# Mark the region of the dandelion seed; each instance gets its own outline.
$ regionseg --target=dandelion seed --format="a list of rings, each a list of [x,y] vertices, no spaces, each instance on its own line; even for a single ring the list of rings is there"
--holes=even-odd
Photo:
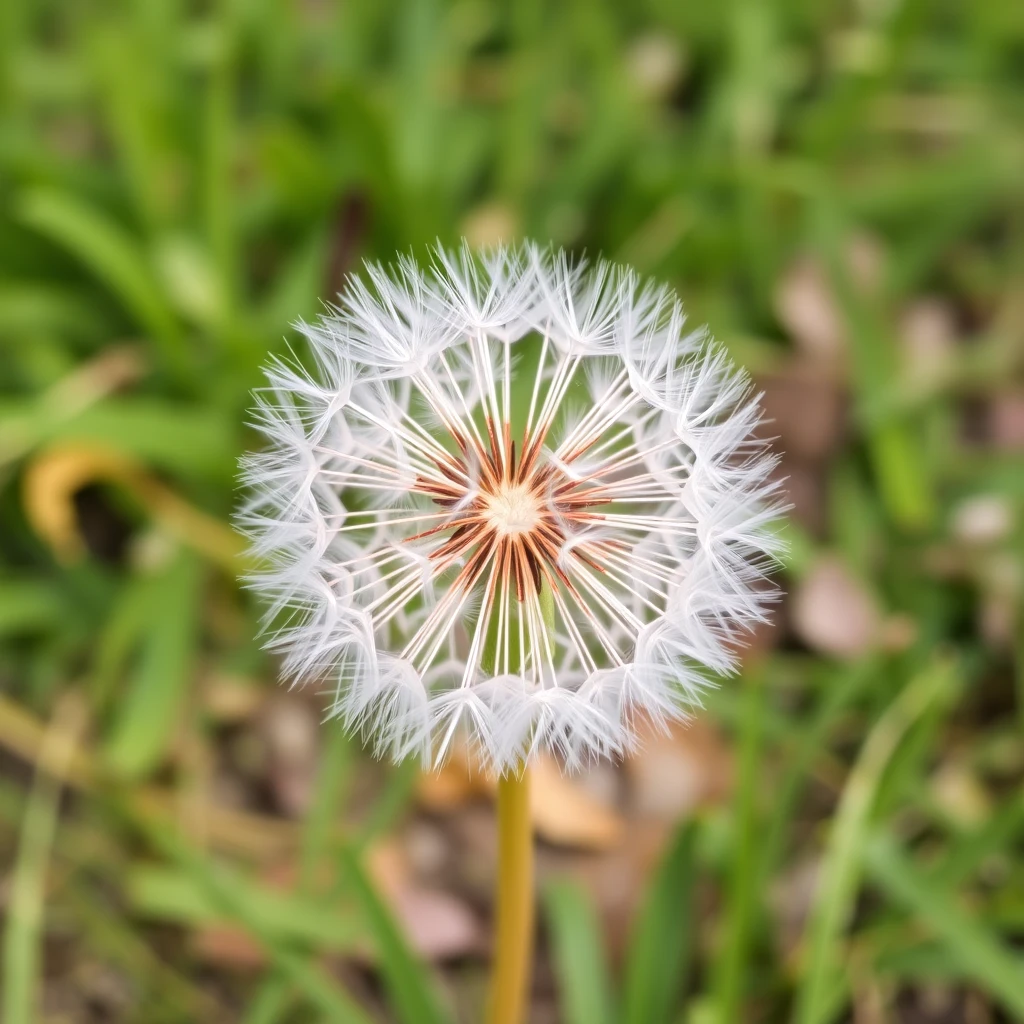
[[[601,262],[592,267],[530,245],[483,254],[438,251],[429,271],[403,259],[394,271],[372,265],[316,323],[298,325],[310,344],[315,368],[276,361],[258,398],[257,421],[269,448],[245,459],[244,477],[252,495],[240,518],[266,568],[253,582],[269,598],[267,622],[289,677],[330,681],[334,715],[398,759],[414,753],[438,763],[461,731],[500,774],[542,749],[556,751],[569,765],[630,750],[641,717],[661,722],[687,714],[712,674],[730,671],[742,632],[764,617],[779,505],[770,475],[776,462],[754,435],[760,413],[749,383],[701,331],[689,331],[679,301],[668,289],[642,284],[632,272]]]

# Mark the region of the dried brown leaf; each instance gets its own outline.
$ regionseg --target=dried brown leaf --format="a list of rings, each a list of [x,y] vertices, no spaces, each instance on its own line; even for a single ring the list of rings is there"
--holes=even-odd
[[[464,956],[481,951],[484,944],[484,936],[479,921],[466,903],[450,892],[423,884],[413,871],[406,848],[393,838],[374,845],[368,856],[368,865],[372,876],[399,922],[408,941],[418,955],[432,961]]]
[[[814,462],[828,458],[842,442],[846,404],[842,389],[833,376],[814,363],[793,360],[775,372],[759,377],[758,384],[763,393],[762,402],[765,418],[762,433],[777,441],[777,448],[794,457]]]
[[[616,810],[583,787],[579,782],[564,774],[552,756],[540,755],[532,761],[531,812],[534,828],[538,836],[551,843],[590,849],[602,849],[615,844],[623,834],[624,822]],[[472,764],[469,754],[463,746],[456,749],[440,771],[423,775],[419,783],[418,794],[421,805],[438,812],[454,810],[484,795],[491,797],[496,793],[496,779]]]
[[[639,816],[667,823],[671,823],[690,815],[698,808],[727,801],[732,790],[734,774],[734,758],[732,749],[715,725],[704,715],[685,723],[674,724],[665,732],[651,728],[643,738],[641,749],[623,763],[630,785],[630,807]]]
[[[825,269],[817,259],[806,256],[797,259],[784,273],[776,288],[775,301],[776,315],[798,348],[806,355],[828,363],[841,363],[847,351],[847,335],[840,311],[832,293]]]
[[[320,733],[317,717],[310,703],[293,692],[279,694],[269,701],[263,711],[261,727],[268,755],[266,768],[267,780],[279,810],[288,817],[299,818],[306,812],[311,801],[317,767]]]
[[[857,658],[873,648],[879,640],[881,621],[880,611],[872,594],[841,560],[833,556],[825,555],[819,558],[796,587],[791,605],[793,626],[798,636],[812,649],[843,659]]]

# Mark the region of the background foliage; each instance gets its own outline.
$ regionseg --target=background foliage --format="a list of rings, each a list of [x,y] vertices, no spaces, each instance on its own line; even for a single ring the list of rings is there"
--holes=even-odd
[[[622,260],[677,285],[691,312],[759,376],[780,438],[794,511],[779,627],[756,638],[742,677],[722,685],[693,729],[654,746],[657,757],[547,792],[567,801],[541,822],[546,936],[540,948],[534,1019],[580,1024],[766,1021],[1003,1021],[1024,1019],[1024,645],[1021,622],[1024,485],[1024,7],[1001,0],[728,0],[722,3],[249,0],[5,0],[0,46],[0,906],[3,912],[3,1021],[439,1021],[478,1019],[486,948],[437,948],[438,904],[415,926],[414,882],[393,867],[426,827],[442,849],[435,888],[486,922],[485,846],[462,871],[468,825],[490,822],[487,802],[455,771],[446,798],[409,768],[376,767],[332,728],[308,731],[253,639],[257,612],[235,583],[237,543],[228,527],[251,387],[297,316],[312,316],[360,261],[467,235],[475,244],[524,235]],[[608,877],[629,880],[617,907],[608,906]]]

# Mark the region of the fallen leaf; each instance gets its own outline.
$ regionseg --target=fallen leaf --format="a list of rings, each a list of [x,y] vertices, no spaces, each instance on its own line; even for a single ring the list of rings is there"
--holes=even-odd
[[[133,495],[162,527],[182,542],[224,566],[234,575],[241,569],[242,540],[229,526],[191,505],[135,461],[117,450],[96,444],[69,443],[54,446],[40,453],[30,462],[24,475],[22,493],[26,515],[33,528],[50,546],[59,559],[70,563],[84,556],[85,547],[78,528],[74,496],[87,485],[100,482],[119,485]]]
[[[279,810],[288,817],[299,818],[307,811],[311,800],[317,766],[320,732],[317,718],[309,702],[294,693],[282,693],[270,700],[263,711],[261,726],[267,749],[266,778]]]
[[[101,480],[122,480],[129,474],[128,461],[116,452],[84,445],[76,445],[43,452],[30,462],[25,474],[23,484],[23,501],[27,518],[35,530],[49,545],[58,559],[64,562],[74,562],[85,553],[85,543],[79,531],[74,495],[88,484]]]
[[[407,886],[389,895],[389,904],[402,925],[406,937],[417,954],[430,961],[458,958],[482,952],[485,946],[485,938],[479,921],[466,904],[455,896],[442,890]]]
[[[447,891],[422,884],[412,870],[407,850],[393,838],[377,843],[367,854],[368,868],[379,890],[400,923],[403,933],[415,952],[426,960],[433,961],[465,956],[481,952],[485,944],[481,924],[465,902]]]
[[[448,870],[451,884],[464,893],[477,905],[487,905],[493,899],[498,850],[496,822],[493,808],[477,803],[473,803],[446,817],[444,823],[451,837],[452,863]],[[538,846],[536,852],[539,863],[550,852],[561,852],[553,847]]]
[[[845,361],[849,341],[843,311],[834,293],[826,268],[817,257],[809,254],[798,257],[784,273],[777,285],[775,295],[775,308],[777,317],[801,351],[825,364],[842,365]],[[877,292],[884,278],[885,252],[881,242],[874,236],[863,231],[856,231],[848,239],[844,253],[847,273],[854,290],[862,296],[869,296]]]
[[[435,881],[451,862],[451,844],[447,830],[438,822],[420,816],[410,821],[404,832],[404,847],[410,867],[420,879]]]
[[[994,445],[999,450],[1017,452],[1024,451],[1024,391],[1020,390],[998,392],[991,397],[988,410],[989,434]]]
[[[897,612],[885,618],[881,625],[879,632],[879,646],[888,653],[900,653],[909,649],[916,640],[919,634],[919,629],[917,623],[911,616]]]
[[[1008,501],[1000,495],[987,494],[972,496],[959,503],[953,510],[951,526],[954,536],[963,543],[974,546],[986,546],[994,544],[1006,538],[1012,530],[1014,525],[1012,510]]]
[[[825,554],[817,560],[796,587],[791,604],[793,627],[800,639],[814,650],[845,659],[854,659],[872,649],[878,641],[881,622],[880,612],[873,596],[840,559]]]
[[[685,723],[675,723],[665,732],[652,727],[644,736],[639,751],[624,761],[624,768],[630,783],[630,805],[637,816],[670,823],[690,815],[698,808],[727,801],[733,785],[734,767],[732,750],[714,724],[705,716],[698,716]]]
[[[772,480],[778,483],[778,497],[788,508],[788,515],[813,535],[821,535],[826,527],[825,482],[820,471],[802,460],[784,455],[772,474]]]
[[[492,794],[494,790],[493,779],[489,780],[479,771],[474,772],[470,770],[466,752],[460,748],[455,750],[450,758],[438,769],[421,773],[417,783],[417,797],[420,805],[433,812],[442,813],[457,809],[475,799]]]
[[[531,762],[531,815],[536,835],[551,843],[590,849],[605,848],[618,842],[623,833],[624,825],[622,818],[610,805],[585,789],[582,784],[563,773],[554,758],[542,754]],[[472,764],[466,746],[457,746],[444,766],[439,771],[424,774],[419,781],[417,793],[421,805],[433,811],[444,812],[454,810],[481,796],[494,797],[497,787],[495,778]]]
[[[799,349],[808,356],[831,363],[841,362],[845,357],[847,346],[847,337],[841,314],[831,290],[825,269],[816,258],[805,256],[797,259],[784,273],[776,288],[775,307],[778,319]]]
[[[757,382],[762,392],[762,406],[765,416],[762,432],[765,436],[777,439],[777,448],[792,456],[810,461],[823,460],[835,451],[843,439],[846,401],[842,389],[831,374],[824,371],[819,365],[802,360],[795,360],[775,372],[759,377]]]
[[[410,868],[405,851],[395,838],[390,836],[377,841],[370,847],[365,856],[365,866],[377,887],[384,893],[390,893],[410,883]]]
[[[536,833],[550,843],[589,849],[604,849],[618,844],[624,834],[625,824],[618,812],[592,795],[563,773],[552,757],[540,756],[531,765],[532,776],[530,794],[531,814]]]
[[[205,962],[236,970],[256,971],[264,967],[268,959],[264,946],[249,933],[240,928],[230,925],[205,925],[192,932],[190,939],[190,945],[194,954]]]

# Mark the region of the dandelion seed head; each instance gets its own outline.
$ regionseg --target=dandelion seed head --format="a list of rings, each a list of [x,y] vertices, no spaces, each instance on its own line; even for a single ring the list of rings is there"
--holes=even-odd
[[[288,678],[323,684],[332,697],[332,714],[383,754],[439,763],[460,736],[469,739],[488,766],[502,773],[541,751],[555,752],[569,768],[632,750],[644,720],[662,725],[687,714],[715,675],[732,671],[743,635],[764,616],[774,593],[768,579],[778,549],[773,457],[755,435],[761,412],[749,383],[702,329],[692,330],[674,293],[606,262],[592,265],[530,244],[485,252],[435,250],[427,270],[404,258],[391,268],[369,265],[315,323],[297,325],[309,344],[308,368],[296,357],[271,363],[253,418],[267,444],[242,462],[248,497],[238,517],[262,566],[251,582],[266,598],[265,628]]]

